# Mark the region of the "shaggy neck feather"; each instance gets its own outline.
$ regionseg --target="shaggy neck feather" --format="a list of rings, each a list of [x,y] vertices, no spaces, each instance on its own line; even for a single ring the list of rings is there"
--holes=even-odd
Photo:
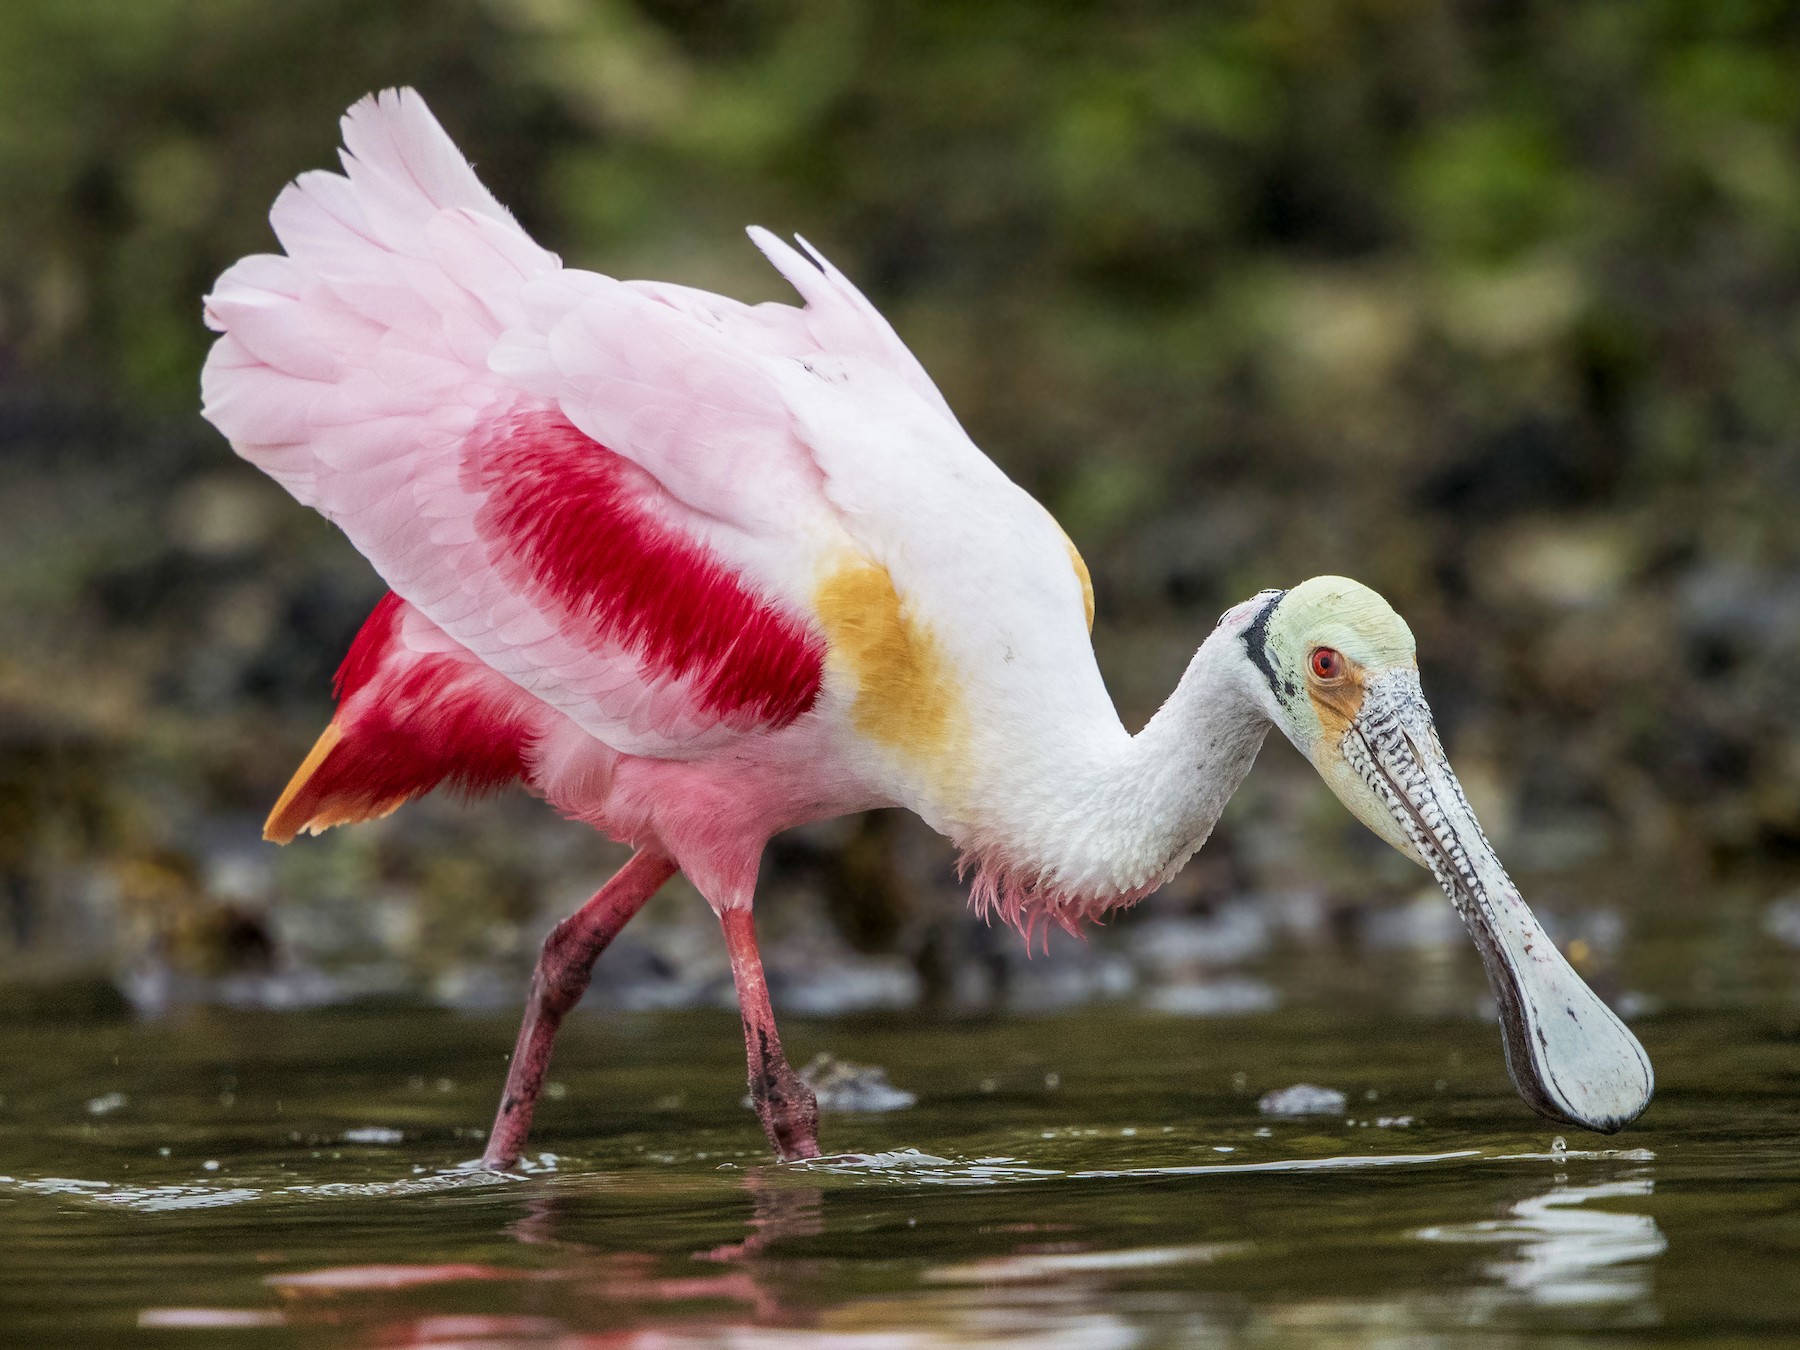
[[[1137,736],[1128,736],[1115,718],[1042,742],[1008,793],[1007,818],[983,833],[994,842],[970,841],[965,860],[977,869],[975,901],[1028,928],[1041,916],[1068,925],[1139,897],[1162,883],[1202,845],[1251,766],[1270,725],[1239,685],[1242,657],[1235,632],[1219,630],[1200,647],[1170,698]]]

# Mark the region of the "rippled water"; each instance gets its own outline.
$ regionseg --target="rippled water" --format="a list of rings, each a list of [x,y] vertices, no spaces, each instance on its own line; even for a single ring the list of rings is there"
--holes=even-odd
[[[1038,1019],[795,1021],[786,1033],[799,1059],[819,1049],[882,1066],[920,1101],[905,1112],[825,1118],[824,1144],[856,1153],[807,1166],[772,1166],[742,1096],[738,1027],[729,1014],[582,1014],[567,1033],[527,1174],[509,1179],[469,1170],[497,1090],[512,1020],[398,1008],[279,1015],[205,1012],[165,1021],[0,1021],[0,1342],[10,1344],[553,1347],[633,1345],[1076,1346],[1559,1342],[1602,1331],[1610,1344],[1800,1340],[1800,1010],[1786,966],[1766,971],[1755,996],[1670,1006],[1635,1023],[1657,1063],[1660,1095],[1640,1127],[1611,1139],[1548,1128],[1527,1113],[1504,1080],[1496,1028],[1471,1018],[1320,997],[1231,1018],[1191,1018],[1106,1007]],[[1258,1094],[1305,1080],[1347,1092],[1345,1115],[1277,1121],[1258,1114]]]

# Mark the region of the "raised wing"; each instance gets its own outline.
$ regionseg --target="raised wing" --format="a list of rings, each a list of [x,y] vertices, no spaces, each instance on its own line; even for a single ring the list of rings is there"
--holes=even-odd
[[[221,333],[203,372],[204,412],[242,454],[341,527],[396,592],[461,648],[625,753],[686,756],[753,728],[785,725],[814,705],[826,649],[806,604],[814,548],[830,532],[817,471],[791,435],[780,395],[689,294],[564,269],[497,205],[416,94],[405,90],[363,99],[343,119],[345,174],[307,173],[280,195],[270,217],[287,256],[250,256],[226,272],[205,304],[207,322]],[[584,394],[576,400],[525,378],[519,335],[542,335],[540,360],[560,361]],[[779,348],[794,322],[733,315]]]

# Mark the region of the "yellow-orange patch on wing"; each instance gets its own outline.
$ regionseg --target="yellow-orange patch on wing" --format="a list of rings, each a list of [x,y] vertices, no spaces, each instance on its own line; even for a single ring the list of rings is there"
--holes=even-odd
[[[913,760],[943,770],[951,769],[966,737],[966,715],[954,673],[939,641],[926,624],[908,613],[887,569],[857,555],[844,561],[820,582],[813,600],[828,641],[828,666],[854,683],[856,694],[851,713],[857,731]]]
[[[1082,592],[1087,630],[1092,633],[1095,617],[1095,596],[1090,573],[1072,539],[1057,525]]]

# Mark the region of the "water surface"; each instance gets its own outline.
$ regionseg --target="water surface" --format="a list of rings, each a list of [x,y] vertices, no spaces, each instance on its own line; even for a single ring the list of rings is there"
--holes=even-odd
[[[1634,1022],[1657,1065],[1659,1096],[1640,1126],[1612,1139],[1550,1128],[1527,1113],[1504,1080],[1496,1027],[1388,1001],[1292,998],[1275,1011],[1200,1019],[1109,1006],[1044,1017],[794,1020],[786,1032],[798,1059],[818,1049],[881,1066],[920,1102],[904,1112],[825,1118],[823,1143],[856,1154],[805,1167],[772,1165],[742,1094],[741,1038],[729,1013],[583,1013],[567,1032],[527,1169],[513,1178],[472,1171],[511,1040],[511,1019],[391,1006],[291,1014],[198,1011],[156,1022],[0,1020],[0,1325],[9,1344],[525,1347],[1031,1345],[1558,1343],[1602,1331],[1611,1345],[1800,1340],[1800,1010],[1780,969],[1746,1006],[1668,1008]],[[1344,1116],[1273,1121],[1257,1113],[1258,1094],[1304,1080],[1347,1092]]]

